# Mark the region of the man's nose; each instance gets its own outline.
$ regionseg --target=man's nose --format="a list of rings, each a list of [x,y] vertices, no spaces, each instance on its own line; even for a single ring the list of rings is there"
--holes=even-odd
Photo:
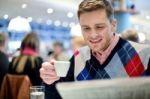
[[[95,38],[96,36],[97,38],[98,32],[97,31],[93,29],[91,32],[91,37]]]

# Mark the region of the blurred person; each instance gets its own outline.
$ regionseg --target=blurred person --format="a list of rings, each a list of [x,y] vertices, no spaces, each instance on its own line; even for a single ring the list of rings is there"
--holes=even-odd
[[[52,50],[49,56],[49,60],[53,60],[51,59],[62,61],[68,60],[68,56],[63,50],[63,44],[61,42],[58,41],[54,42],[52,48],[53,46],[53,52]]]
[[[122,38],[132,41],[139,43],[139,37],[137,31],[133,30],[128,30],[124,32],[121,34],[121,36]]]
[[[50,50],[47,55],[50,56],[53,52],[54,51]]]
[[[85,46],[86,44],[83,37],[81,36],[74,36],[76,37],[72,37],[71,42],[71,44],[73,51],[74,52],[80,48],[81,47]]]
[[[9,64],[8,56],[5,54],[6,38],[6,37],[5,33],[0,33],[0,87],[1,89],[1,85],[4,77],[8,70]]]
[[[114,18],[113,19],[114,15],[113,9],[111,3],[107,0],[84,0],[79,4],[78,14],[79,24],[80,22],[83,37],[86,42],[87,46],[83,47],[76,51],[70,60],[71,64],[68,72],[66,77],[58,77],[56,74],[54,67],[54,61],[50,59],[50,62],[45,62],[42,64],[42,68],[40,70],[40,75],[43,80],[45,83],[46,89],[45,91],[46,99],[61,99],[55,87],[55,84],[59,82],[72,81],[92,80],[99,79],[110,79],[124,77],[135,77],[146,76],[150,75],[150,60],[149,62],[150,56],[150,50],[149,46],[144,45],[136,43],[136,47],[134,42],[130,42],[118,36],[115,32],[116,32],[117,24],[116,20]]]
[[[13,58],[10,64],[9,69],[9,73],[11,74],[24,75],[28,75],[28,77],[29,77],[32,84],[33,85],[41,85],[42,80],[41,80],[39,72],[39,70],[43,61],[43,60],[39,55],[38,57],[39,47],[39,39],[36,33],[32,32],[28,34],[27,34],[23,40],[22,39],[20,50],[20,55],[13,57]]]
[[[121,33],[121,37],[127,40],[139,43],[144,44],[150,44],[150,39],[149,41],[145,33],[139,32],[135,30],[131,29],[127,30],[125,32]]]

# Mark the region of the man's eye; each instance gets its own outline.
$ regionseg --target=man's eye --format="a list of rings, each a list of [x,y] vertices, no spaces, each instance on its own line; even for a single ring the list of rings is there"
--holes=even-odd
[[[104,27],[97,27],[98,29],[102,29]]]
[[[83,28],[83,30],[89,30],[89,28]]]

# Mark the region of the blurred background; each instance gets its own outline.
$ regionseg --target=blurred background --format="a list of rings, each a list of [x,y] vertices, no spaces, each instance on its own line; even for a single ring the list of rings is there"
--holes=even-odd
[[[11,54],[15,52],[20,46],[20,44],[23,38],[28,32],[33,31],[37,33],[40,38],[40,54],[46,61],[46,58],[48,54],[48,52],[52,50],[53,43],[56,41],[63,43],[63,47],[65,51],[71,55],[72,51],[71,44],[73,43],[69,41],[73,38],[71,37],[77,36],[77,37],[81,36],[80,27],[78,23],[76,12],[79,4],[82,0],[0,0],[0,30],[1,32],[5,32],[8,37],[8,45],[6,50],[9,54],[11,57]],[[149,3],[150,5],[150,0],[111,0],[112,3],[114,7],[115,13],[115,18],[117,19],[118,23],[118,28],[117,33],[121,35],[123,33],[130,31],[129,33],[133,31],[137,33],[139,36],[139,42],[144,42],[144,43],[150,39],[149,33],[150,34],[150,13],[149,9],[150,9]]]

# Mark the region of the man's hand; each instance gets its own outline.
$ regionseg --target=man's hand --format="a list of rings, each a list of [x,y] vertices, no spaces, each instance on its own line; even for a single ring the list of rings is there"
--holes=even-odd
[[[40,71],[40,76],[45,83],[47,84],[51,84],[60,79],[61,78],[57,76],[54,68],[54,60],[49,61],[51,62],[45,62],[43,63],[41,68]]]

